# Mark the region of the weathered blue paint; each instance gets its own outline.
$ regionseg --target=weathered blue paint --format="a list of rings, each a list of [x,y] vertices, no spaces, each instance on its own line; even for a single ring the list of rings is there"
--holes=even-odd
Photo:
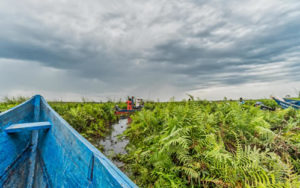
[[[31,151],[29,159],[29,173],[27,179],[27,188],[31,188],[33,187],[35,171],[37,150],[38,138],[39,137],[38,130],[33,130],[31,136]],[[33,121],[36,122],[39,120],[40,112],[40,104],[41,98],[40,96],[36,96],[33,100],[34,104],[34,114]]]
[[[296,105],[300,106],[300,100],[295,100],[291,99],[283,98],[285,102],[291,103]]]
[[[38,145],[38,131],[36,130],[35,129],[32,133],[31,147],[29,161],[29,172],[27,178],[27,188],[32,188],[32,186],[34,182],[35,169],[36,163],[37,143]]]
[[[0,114],[0,187],[10,186],[11,185],[23,187],[105,187],[138,187],[109,160],[98,150],[85,139],[54,111],[41,96],[37,95],[24,103],[6,112]],[[7,134],[4,130],[12,124],[25,123],[31,123],[34,122],[50,122],[52,126],[47,130],[22,131],[12,134]]]
[[[5,132],[10,133],[14,133],[24,131],[38,130],[43,129],[49,129],[51,127],[51,123],[47,121],[43,122],[39,122],[29,123],[23,123],[10,125],[10,126],[4,129]]]
[[[300,106],[290,103],[280,100],[274,97],[273,98],[278,105],[279,105],[284,109],[289,108],[287,107],[292,107],[296,109],[300,109]]]
[[[10,185],[14,185],[14,181],[18,181],[18,185],[21,187],[25,187],[28,173],[26,169],[27,162],[29,155],[29,151],[31,136],[31,132],[26,131],[14,134],[8,134],[2,130],[12,124],[18,123],[31,122],[33,118],[34,107],[31,100],[0,114],[0,187],[10,187]],[[18,178],[14,175],[11,174],[17,174]]]

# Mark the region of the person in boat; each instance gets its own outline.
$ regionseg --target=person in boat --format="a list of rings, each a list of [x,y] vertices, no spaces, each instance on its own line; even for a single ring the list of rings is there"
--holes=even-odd
[[[130,97],[128,97],[127,104],[127,110],[132,110],[132,102]]]
[[[142,98],[141,100],[141,104],[140,105],[142,109],[144,106],[144,102]]]
[[[135,108],[138,109],[140,108],[140,99],[136,99]]]
[[[130,102],[131,100],[130,109],[130,110],[134,110],[133,109],[134,104],[133,106],[134,102],[131,98]]]
[[[244,104],[245,104],[245,103],[242,97],[240,97],[239,105],[240,103],[241,105]]]
[[[144,104],[142,99],[136,99],[136,107],[135,108],[140,110],[141,109],[143,108]]]
[[[132,108],[135,108],[135,103],[134,96],[131,97],[132,104]]]
[[[116,111],[120,111],[120,109],[118,105],[115,105],[115,109]]]

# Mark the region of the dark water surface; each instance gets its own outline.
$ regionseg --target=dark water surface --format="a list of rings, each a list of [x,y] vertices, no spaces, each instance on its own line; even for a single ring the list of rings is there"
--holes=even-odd
[[[117,160],[113,159],[113,155],[114,156],[118,154],[126,154],[125,146],[130,142],[126,139],[119,139],[118,136],[124,132],[128,126],[128,120],[127,118],[125,119],[120,119],[119,122],[116,123],[111,126],[111,132],[106,137],[99,140],[98,143],[98,144],[103,146],[104,148],[103,154],[111,160],[116,166],[121,167],[123,166],[123,163]]]

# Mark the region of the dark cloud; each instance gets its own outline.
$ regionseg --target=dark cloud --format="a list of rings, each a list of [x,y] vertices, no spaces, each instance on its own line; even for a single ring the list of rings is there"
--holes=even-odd
[[[82,1],[74,2],[70,1],[51,3],[47,1],[39,2],[29,0],[21,3],[17,1],[5,2],[0,3],[0,59],[17,60],[28,62],[36,62],[42,67],[52,68],[64,71],[79,83],[84,83],[78,80],[90,80],[92,84],[86,84],[84,88],[97,92],[103,89],[109,94],[120,91],[144,94],[148,89],[160,88],[163,93],[164,88],[181,93],[191,90],[222,86],[241,85],[251,83],[270,83],[282,80],[299,82],[300,36],[300,15],[299,11],[300,5],[297,1],[282,2],[278,1],[251,1],[247,2],[233,1],[159,1],[155,0],[146,2],[134,1],[123,2],[115,1]],[[72,93],[80,93],[81,86],[73,85],[68,91]],[[94,89],[100,83],[99,89]]]

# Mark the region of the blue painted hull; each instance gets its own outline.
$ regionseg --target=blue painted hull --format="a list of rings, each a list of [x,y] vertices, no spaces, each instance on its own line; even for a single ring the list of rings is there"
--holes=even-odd
[[[125,175],[109,160],[98,150],[77,132],[49,106],[42,96],[37,95],[24,103],[14,108],[0,114],[0,187],[90,187],[138,187]],[[12,124],[32,123],[30,122],[51,122],[51,127],[47,129],[21,131],[14,133],[8,133],[4,131]]]
[[[273,98],[276,102],[276,103],[282,107],[284,109],[289,108],[287,107],[292,107],[296,109],[300,109],[300,106],[290,103],[283,101],[273,97]]]
[[[290,103],[300,106],[300,101],[298,100],[288,99],[284,98],[284,101]]]

